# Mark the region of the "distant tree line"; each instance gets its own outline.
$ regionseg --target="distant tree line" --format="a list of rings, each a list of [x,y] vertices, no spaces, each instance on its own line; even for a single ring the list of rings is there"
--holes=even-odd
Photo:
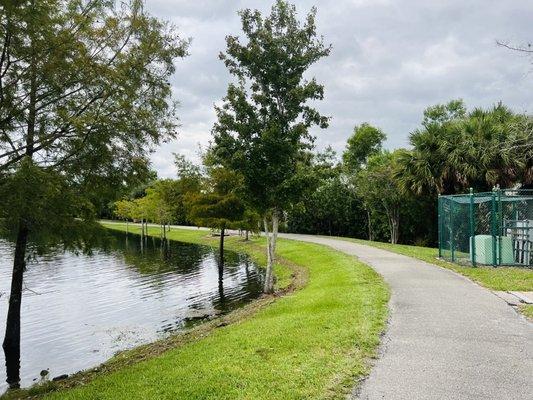
[[[533,123],[527,115],[515,113],[500,103],[488,109],[475,109],[468,112],[462,100],[453,100],[446,104],[428,107],[424,112],[421,127],[410,134],[410,149],[383,150],[382,145],[386,135],[379,129],[366,124],[356,126],[339,163],[335,164],[335,157],[331,150],[311,157],[311,165],[318,183],[317,188],[311,195],[301,201],[301,205],[287,214],[287,227],[288,231],[349,236],[373,240],[432,245],[436,244],[436,203],[438,194],[452,194],[466,192],[471,187],[477,191],[489,191],[496,186],[505,187],[531,187],[533,183],[533,143],[531,135]],[[329,161],[324,163],[325,154]]]
[[[496,186],[505,187],[533,187],[533,144],[530,139],[533,123],[528,116],[514,112],[500,103],[490,108],[467,111],[462,100],[453,100],[445,104],[428,107],[424,112],[421,126],[410,134],[410,148],[391,151],[382,148],[387,136],[382,130],[367,123],[356,126],[340,158],[330,147],[321,152],[300,150],[295,175],[308,184],[282,213],[280,230],[293,232],[353,237],[379,241],[427,245],[436,245],[436,203],[438,194],[451,194],[467,192],[470,187],[477,191],[489,191]],[[169,199],[169,208],[174,207],[169,222],[181,224],[195,224],[221,228],[225,227],[244,228],[242,210],[255,215],[254,224],[247,227],[257,229],[258,213],[239,204],[239,199],[246,199],[241,177],[221,167],[216,168],[193,166],[190,162],[188,167],[177,167],[181,170],[192,171],[189,176],[181,174],[176,181],[156,181],[146,191],[146,199],[153,190],[161,190],[164,184],[179,187]],[[233,201],[218,211],[213,207],[218,203],[212,193],[231,194]],[[198,202],[208,201],[210,195],[213,211],[224,223],[215,218],[206,218],[207,212],[206,205],[199,209]],[[233,186],[221,191],[219,182],[225,174]],[[178,165],[188,163],[181,157],[177,158]],[[159,222],[158,218],[152,213],[151,221]],[[200,173],[202,169],[209,171],[205,177]],[[229,215],[230,204],[235,213]]]

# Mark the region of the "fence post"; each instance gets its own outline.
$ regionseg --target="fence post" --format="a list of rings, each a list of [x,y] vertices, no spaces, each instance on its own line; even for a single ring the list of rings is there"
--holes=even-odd
[[[454,227],[454,203],[456,203],[452,200],[450,200],[450,208],[449,206],[450,212],[450,242],[451,258],[452,262],[455,262],[455,239],[454,234],[455,236]]]
[[[492,265],[495,266],[497,265],[497,250],[496,245],[497,247],[496,238],[496,196],[494,188],[492,192],[491,209],[491,223],[492,245],[492,257],[493,261]]]
[[[442,199],[440,194],[438,194],[438,254],[439,258],[442,258],[442,227],[443,223],[442,206]]]
[[[498,200],[497,205],[498,209],[497,220],[497,227],[498,255],[498,265],[502,266],[502,258],[503,260],[502,251],[502,238],[503,234],[502,232],[503,210],[501,198],[501,190],[498,186]]]
[[[475,231],[475,219],[474,206],[475,208],[474,197],[473,188],[470,188],[470,206],[469,210],[470,232],[470,240],[471,258],[472,264],[475,268],[476,264],[476,254]]]

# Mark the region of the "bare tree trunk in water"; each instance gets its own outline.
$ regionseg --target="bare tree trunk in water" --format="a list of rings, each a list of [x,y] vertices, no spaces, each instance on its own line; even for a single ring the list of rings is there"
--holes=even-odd
[[[273,232],[269,233],[268,228],[268,221],[266,217],[264,219],[265,232],[267,239],[267,266],[265,278],[264,291],[266,293],[272,293],[274,289],[273,268],[275,262],[275,258],[276,244],[278,232],[279,220],[278,212],[275,210],[272,214],[272,231]]]
[[[220,233],[219,252],[220,264],[223,264],[224,256],[224,241],[225,229],[226,228],[222,227]]]
[[[10,388],[18,388],[20,380],[20,317],[23,283],[23,275],[25,268],[25,259],[28,235],[29,232],[25,224],[21,222],[17,236],[15,251],[10,295],[9,300],[5,337],[3,343],[3,348],[5,356],[7,382]]]

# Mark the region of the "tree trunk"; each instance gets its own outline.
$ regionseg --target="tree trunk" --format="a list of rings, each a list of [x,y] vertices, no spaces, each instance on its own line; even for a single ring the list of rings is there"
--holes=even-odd
[[[394,236],[394,240],[393,244],[397,244],[399,240],[399,235],[400,215],[399,210],[397,207],[393,212],[393,218]]]
[[[15,250],[13,268],[12,278],[6,325],[5,337],[3,343],[3,347],[5,358],[7,381],[10,388],[18,388],[20,380],[20,316],[22,295],[23,283],[23,275],[25,268],[25,261],[28,235],[29,231],[23,222],[21,223],[18,231]]]
[[[224,258],[224,242],[225,228],[221,228],[220,235],[219,250],[220,262],[222,265]]]
[[[249,232],[248,228],[245,232],[245,240],[248,241],[249,239]]]
[[[279,218],[277,211],[274,211],[272,215],[272,231],[273,232],[269,233],[268,228],[268,221],[266,217],[264,218],[265,232],[267,239],[267,266],[265,278],[264,291],[266,293],[272,293],[274,289],[273,268],[275,261],[275,256],[277,236],[278,232]]]
[[[129,234],[129,222],[130,221],[126,220],[126,233]]]
[[[367,210],[368,229],[368,238],[371,242],[372,241],[374,240],[372,226],[371,220],[371,216],[370,211]]]
[[[399,239],[399,209],[395,207],[388,211],[389,216],[389,220],[391,239],[391,243],[393,244],[397,244]]]

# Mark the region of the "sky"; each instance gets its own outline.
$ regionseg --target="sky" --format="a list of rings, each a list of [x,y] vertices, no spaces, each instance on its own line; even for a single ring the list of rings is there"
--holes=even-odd
[[[331,117],[329,129],[313,129],[318,150],[331,145],[340,155],[355,125],[365,122],[378,126],[387,134],[386,148],[409,147],[409,133],[419,126],[423,111],[428,106],[462,97],[469,109],[476,107],[488,107],[500,101],[518,112],[533,112],[533,65],[530,58],[497,45],[496,40],[517,44],[526,44],[533,39],[533,0],[431,0],[361,0],[309,1],[292,1],[303,18],[313,5],[318,7],[317,30],[333,48],[330,56],[321,60],[308,71],[308,77],[314,77],[325,86],[325,99],[316,106],[323,114]],[[199,148],[208,144],[215,119],[214,104],[219,103],[224,96],[231,77],[218,56],[225,48],[225,35],[242,35],[238,9],[249,8],[269,12],[273,1],[239,0],[146,0],[146,7],[152,14],[175,24],[182,37],[192,39],[188,58],[176,60],[176,71],[171,80],[174,96],[181,103],[178,112],[180,123],[178,138],[157,148],[150,160],[160,177],[175,177],[172,153],[180,153],[197,163]]]

